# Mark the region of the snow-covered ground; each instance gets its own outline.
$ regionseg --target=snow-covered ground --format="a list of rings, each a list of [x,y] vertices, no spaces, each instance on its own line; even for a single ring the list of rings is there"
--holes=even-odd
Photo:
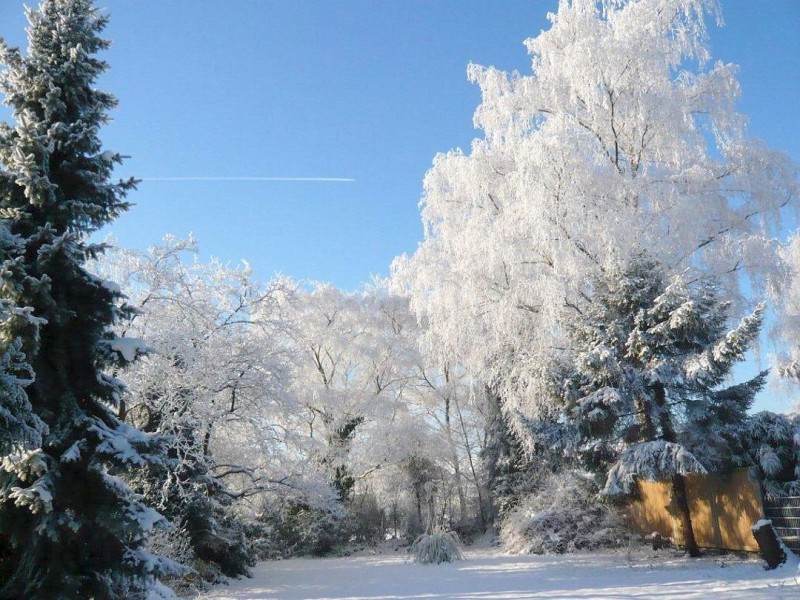
[[[304,558],[261,563],[253,570],[254,578],[232,581],[228,586],[220,586],[201,596],[205,598],[298,600],[302,599],[373,600],[404,600],[421,599],[444,600],[521,600],[545,598],[564,600],[593,598],[602,599],[653,598],[660,600],[702,598],[717,600],[784,600],[800,598],[800,584],[795,565],[785,566],[774,571],[764,571],[761,561],[740,559],[733,557],[709,557],[693,560],[678,556],[672,551],[661,551],[658,555],[640,548],[633,552],[612,552],[549,556],[517,556],[504,554],[497,549],[467,550],[467,561],[435,566],[406,563],[403,550],[390,554],[321,559]]]

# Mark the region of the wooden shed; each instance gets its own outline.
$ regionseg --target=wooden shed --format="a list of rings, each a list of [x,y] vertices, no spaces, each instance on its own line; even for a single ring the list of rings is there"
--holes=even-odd
[[[686,486],[694,532],[698,545],[702,547],[746,551],[759,551],[751,530],[752,525],[764,516],[760,487],[750,476],[748,468],[741,468],[728,473],[702,474],[693,474],[686,476]],[[673,539],[678,545],[682,543],[679,523],[675,509],[670,501],[669,483],[641,481],[639,485],[640,499],[631,503],[628,508],[628,515],[631,525],[642,534],[656,532]]]

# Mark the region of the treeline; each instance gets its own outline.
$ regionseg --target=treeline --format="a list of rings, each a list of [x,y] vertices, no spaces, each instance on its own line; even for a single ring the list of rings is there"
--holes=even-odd
[[[388,534],[406,538],[436,526],[459,527],[467,535],[486,528],[493,518],[483,457],[487,448],[487,403],[484,390],[457,365],[437,362],[420,348],[420,329],[405,300],[378,285],[358,293],[346,293],[324,284],[303,286],[284,277],[262,285],[254,280],[247,265],[235,267],[196,261],[196,243],[170,238],[146,252],[115,250],[95,265],[101,278],[118,282],[136,316],[120,325],[118,333],[146,353],[122,372],[128,387],[117,414],[144,432],[166,438],[177,470],[138,476],[131,484],[179,528],[197,558],[221,564],[226,575],[243,574],[253,551],[261,558],[307,553],[320,555],[339,550],[351,542],[376,543]]]

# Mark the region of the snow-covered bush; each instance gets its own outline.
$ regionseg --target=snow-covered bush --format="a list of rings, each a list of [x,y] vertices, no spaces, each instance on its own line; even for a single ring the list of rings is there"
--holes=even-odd
[[[519,463],[508,464],[502,465],[503,470],[498,473],[493,482],[492,491],[494,495],[497,512],[501,520],[512,513],[522,500],[532,493],[542,485],[543,479],[547,477],[547,467],[544,463],[536,464],[521,463],[525,460],[520,449]]]
[[[367,492],[355,494],[347,509],[351,540],[372,544],[376,544],[384,538],[385,532],[385,514],[374,493]]]
[[[568,471],[549,475],[537,491],[522,499],[518,505],[508,513],[501,524],[501,540],[506,549],[515,553],[533,553],[538,554],[561,553],[617,546],[627,536],[621,517],[610,507],[597,501],[597,490],[593,483],[576,473]]]
[[[271,502],[258,519],[263,527],[262,535],[257,548],[259,558],[273,558],[303,555],[322,556],[330,554],[347,543],[350,533],[344,509],[338,503],[327,506],[312,506],[304,502]]]
[[[414,562],[424,564],[440,564],[443,562],[451,562],[464,559],[461,542],[457,534],[451,530],[447,532],[435,532],[431,534],[422,534],[414,541],[409,550]]]

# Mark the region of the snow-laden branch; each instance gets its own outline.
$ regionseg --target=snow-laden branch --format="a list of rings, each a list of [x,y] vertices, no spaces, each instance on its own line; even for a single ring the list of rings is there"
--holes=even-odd
[[[669,481],[675,475],[686,475],[692,473],[705,473],[706,469],[693,454],[680,444],[659,440],[655,441],[639,443],[626,449],[609,471],[604,488],[601,493],[606,496],[629,495],[637,479],[652,481]]]

